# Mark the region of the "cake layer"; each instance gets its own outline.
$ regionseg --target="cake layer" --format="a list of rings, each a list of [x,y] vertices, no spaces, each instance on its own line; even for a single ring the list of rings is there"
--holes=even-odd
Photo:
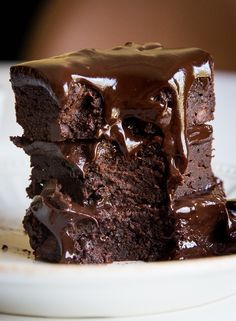
[[[191,127],[187,129],[188,145],[188,160],[186,169],[182,176],[182,184],[178,185],[173,196],[174,199],[197,192],[202,192],[209,189],[216,183],[215,178],[212,172],[211,164],[212,154],[212,127],[209,125],[200,125],[198,126]]]
[[[60,140],[93,138],[107,131],[108,127],[112,127],[118,119],[122,121],[130,117],[136,117],[146,122],[150,121],[164,129],[174,116],[176,130],[181,130],[185,116],[185,104],[189,105],[187,119],[188,123],[203,123],[211,119],[214,108],[214,95],[212,83],[212,60],[209,54],[197,48],[183,49],[164,49],[158,44],[147,44],[143,46],[128,43],[124,46],[107,50],[83,50],[69,54],[25,63],[11,67],[11,80],[16,99],[16,114],[18,123],[23,127],[25,137],[32,140],[62,141]]]
[[[60,186],[54,181],[50,181],[44,188],[39,196],[35,197],[24,219],[24,226],[30,238],[30,243],[35,252],[36,259],[44,260],[52,262],[73,263],[106,263],[114,261],[127,260],[137,260],[154,261],[162,259],[167,259],[171,249],[173,248],[173,223],[164,205],[158,208],[147,204],[142,204],[129,206],[125,203],[118,206],[112,206],[107,203],[96,208],[93,206],[83,207],[71,201],[69,197],[60,192]]]
[[[26,152],[31,156],[32,174],[32,184],[28,191],[31,198],[40,193],[44,184],[51,179],[55,179],[61,184],[63,192],[71,196],[73,200],[86,206],[88,205],[99,206],[104,203],[115,205],[123,204],[130,205],[146,204],[152,206],[156,206],[167,202],[167,185],[166,183],[167,171],[165,158],[158,142],[153,142],[146,146],[139,149],[136,154],[127,159],[122,154],[116,145],[105,141],[90,143],[85,142],[80,144],[35,142],[30,144],[22,145],[22,139],[16,139],[18,146],[21,144]]]
[[[24,219],[24,226],[30,238],[31,245],[35,252],[36,259],[53,262],[72,263],[100,263],[124,260],[136,260],[153,261],[167,259],[183,259],[223,254],[224,249],[224,243],[227,239],[227,214],[224,197],[221,186],[217,186],[207,193],[195,195],[191,197],[179,199],[174,206],[174,218],[168,215],[168,209],[163,207],[157,208],[144,204],[137,207],[102,205],[96,208],[92,207],[84,207],[72,202],[70,198],[60,192],[60,187],[54,180],[45,186],[40,195],[35,197]]]
[[[61,184],[63,192],[71,196],[73,200],[83,204],[95,202],[95,205],[105,197],[110,204],[126,201],[128,197],[133,204],[140,204],[143,202],[153,204],[164,201],[163,197],[159,198],[160,190],[163,189],[162,185],[166,183],[168,172],[167,162],[161,149],[161,145],[158,144],[158,137],[154,136],[152,140],[139,148],[127,159],[122,153],[117,145],[108,141],[93,142],[67,143],[27,142],[23,139],[17,138],[13,139],[17,145],[23,147],[26,153],[31,156],[31,163],[32,169],[31,180],[31,184],[28,189],[28,193],[31,198],[40,193],[44,184],[48,182],[51,178],[55,179]],[[215,179],[212,173],[210,164],[211,160],[210,152],[211,148],[212,134],[211,127],[207,125],[197,126],[195,131],[189,129],[189,158],[187,170],[183,176],[183,182],[177,189],[174,195],[174,199],[199,191],[203,191],[208,189],[215,184]],[[139,192],[143,194],[140,198]]]
[[[84,139],[90,139],[108,134],[117,117],[121,119],[121,111],[116,107],[109,111],[109,116],[105,114],[106,105],[98,88],[94,89],[92,84],[85,84],[71,80],[71,82],[64,107],[59,107],[53,98],[51,93],[39,81],[34,84],[27,83],[21,86],[15,78],[15,72],[20,79],[27,77],[24,73],[29,72],[26,68],[16,67],[12,73],[12,83],[16,99],[16,114],[18,123],[23,127],[25,137],[31,140],[58,141]],[[213,119],[214,105],[215,101],[211,76],[198,78],[194,80],[187,97],[186,120],[189,125],[204,123]],[[151,113],[156,113],[152,108],[159,109],[168,108],[167,112],[170,113],[176,101],[171,89],[163,87],[158,90],[155,89],[155,96],[149,101],[147,96],[146,106],[146,115],[140,112],[136,106],[141,103],[138,100],[131,103],[135,106],[127,107],[127,115],[122,117],[122,119],[133,117],[140,118],[147,123],[149,119],[156,123],[155,114],[153,118]],[[123,101],[125,107],[128,101]],[[118,105],[114,101],[114,106]]]

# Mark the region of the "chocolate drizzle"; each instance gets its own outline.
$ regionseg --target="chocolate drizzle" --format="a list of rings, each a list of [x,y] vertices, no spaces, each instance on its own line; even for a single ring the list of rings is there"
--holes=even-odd
[[[178,239],[174,257],[179,259],[195,257],[199,257],[223,254],[222,244],[224,244],[227,240],[227,224],[226,215],[227,211],[225,205],[224,196],[220,184],[209,190],[205,194],[203,193],[192,195],[180,199],[175,201],[176,225],[176,232],[178,235]]]
[[[34,215],[41,223],[45,225],[54,236],[58,242],[60,253],[60,261],[63,262],[69,258],[73,260],[74,246],[75,240],[68,235],[68,229],[74,225],[78,225],[82,222],[84,225],[86,221],[94,226],[98,227],[98,223],[96,217],[96,209],[91,210],[77,204],[71,201],[70,197],[63,195],[60,191],[60,187],[55,180],[51,180],[44,188],[41,195],[35,197],[31,204],[30,209]]]

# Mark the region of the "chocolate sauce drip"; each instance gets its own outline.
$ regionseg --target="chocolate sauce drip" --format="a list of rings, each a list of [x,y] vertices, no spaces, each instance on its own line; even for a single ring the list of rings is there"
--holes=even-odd
[[[230,199],[232,200],[228,200],[226,204],[228,211],[229,218],[228,219],[229,234],[230,240],[234,241],[235,243],[235,251],[236,249],[236,199]]]
[[[30,209],[34,215],[40,222],[46,226],[56,239],[58,243],[60,251],[60,262],[64,262],[68,258],[73,261],[74,245],[75,240],[70,235],[70,238],[67,232],[74,225],[78,226],[82,221],[83,225],[87,222],[97,227],[99,226],[96,217],[97,213],[95,208],[86,208],[71,201],[71,199],[60,192],[60,187],[55,180],[51,180],[44,188],[41,195],[35,197],[31,204]]]
[[[176,223],[177,243],[175,255],[174,257],[179,259],[196,257],[200,257],[223,254],[225,246],[223,246],[227,241],[227,226],[225,200],[224,195],[221,189],[221,184],[217,184],[214,188],[208,190],[207,192],[188,196],[189,197],[183,197],[175,202],[175,213]]]
[[[189,145],[193,144],[197,144],[205,142],[211,139],[212,139],[212,126],[208,125],[200,125],[189,128],[187,131],[187,135],[188,143]]]

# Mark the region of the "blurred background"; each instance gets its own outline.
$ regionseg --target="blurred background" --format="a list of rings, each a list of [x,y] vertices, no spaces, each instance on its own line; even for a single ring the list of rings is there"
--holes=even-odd
[[[11,61],[18,61],[41,58],[87,47],[94,47],[101,48],[112,47],[130,41],[141,43],[152,41],[157,41],[168,47],[200,47],[210,52],[214,57],[216,69],[221,70],[236,71],[236,61],[235,57],[236,47],[236,0],[161,0],[48,0],[34,0],[32,1],[8,1],[6,8],[1,12],[7,17],[8,25],[1,20],[2,43],[4,44],[0,52],[0,60]],[[13,24],[13,28],[8,27],[9,22]]]

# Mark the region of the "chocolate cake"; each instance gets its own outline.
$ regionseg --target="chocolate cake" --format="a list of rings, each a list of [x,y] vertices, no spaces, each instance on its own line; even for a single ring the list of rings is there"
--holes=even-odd
[[[23,137],[12,137],[13,142],[30,156],[32,172],[27,192],[32,201],[23,221],[24,226],[37,259],[52,262],[75,263],[100,263],[124,260],[141,260],[150,261],[191,258],[222,254],[232,240],[229,225],[230,219],[221,182],[213,175],[211,167],[212,149],[212,128],[208,122],[213,119],[215,103],[213,83],[213,61],[209,54],[197,48],[183,49],[164,49],[160,44],[150,43],[143,45],[128,43],[108,50],[84,50],[42,60],[27,62],[11,67],[11,81],[16,101],[16,117],[24,132]]]

